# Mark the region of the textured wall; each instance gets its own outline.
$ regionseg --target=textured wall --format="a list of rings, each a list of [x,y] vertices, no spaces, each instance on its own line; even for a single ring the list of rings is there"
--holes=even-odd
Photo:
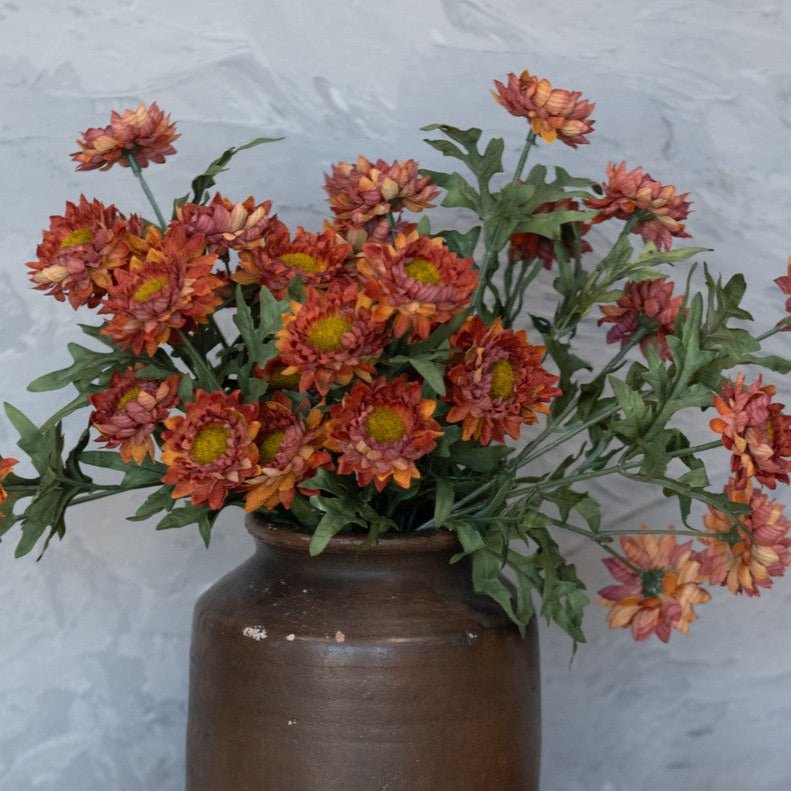
[[[356,156],[418,157],[430,167],[439,161],[421,142],[418,127],[435,119],[508,135],[514,157],[523,128],[489,99],[490,79],[526,67],[597,102],[594,146],[550,151],[555,161],[597,178],[610,158],[645,165],[658,178],[692,191],[695,212],[689,225],[697,243],[717,248],[708,258],[722,272],[748,271],[753,280],[749,306],[771,323],[783,304],[770,281],[785,270],[791,209],[791,72],[787,61],[791,6],[782,0],[746,4],[740,0],[656,0],[648,5],[596,0],[543,4],[512,0],[439,0],[290,2],[107,0],[103,2],[0,2],[0,162],[5,198],[0,219],[0,395],[40,421],[59,404],[58,395],[35,396],[24,391],[27,380],[66,363],[64,343],[77,337],[72,310],[29,290],[24,270],[47,218],[82,191],[134,211],[145,208],[127,172],[75,174],[68,159],[77,131],[103,122],[111,109],[155,99],[180,122],[179,156],[168,166],[149,168],[151,186],[161,196],[182,194],[190,176],[227,146],[261,134],[286,134],[286,142],[247,153],[219,184],[230,196],[271,198],[287,223],[318,227],[323,212],[321,174],[334,161]],[[125,523],[132,498],[84,506],[70,515],[70,534],[40,562],[12,560],[14,534],[0,549],[0,788],[9,791],[180,791],[182,783],[188,632],[195,596],[249,553],[250,543],[235,514],[221,518],[209,553],[191,531],[155,535],[151,524]],[[687,638],[675,635],[670,644],[634,645],[626,633],[608,633],[602,611],[592,607],[586,624],[590,640],[569,670],[570,645],[562,634],[544,629],[544,790],[787,789],[791,775],[786,742],[791,718],[791,582],[781,582],[758,601],[716,594]],[[665,525],[676,518],[673,505],[616,484],[599,485],[609,523]],[[592,590],[606,582],[598,551],[567,542]],[[0,420],[0,449],[13,453],[10,429]]]

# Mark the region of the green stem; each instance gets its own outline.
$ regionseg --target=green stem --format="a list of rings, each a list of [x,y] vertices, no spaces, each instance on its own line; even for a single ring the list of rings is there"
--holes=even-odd
[[[154,211],[159,222],[160,228],[164,231],[167,224],[161,211],[144,177],[134,154],[131,150],[126,150],[125,156],[133,173],[138,180],[142,189]]]
[[[69,506],[78,505],[118,494],[121,491],[132,491],[140,489],[150,488],[161,485],[158,483],[153,483],[151,484],[146,484],[130,487],[118,487],[118,490],[96,492],[80,497],[75,498],[69,502]]]
[[[756,338],[759,343],[780,332],[791,328],[791,316],[789,316],[774,327]]]
[[[220,384],[216,377],[214,370],[210,367],[204,358],[193,345],[184,331],[178,329],[178,334],[187,350],[194,367],[194,371],[198,377],[200,384],[204,384],[208,390],[221,390]]]
[[[529,152],[536,141],[537,138],[535,133],[531,131],[527,136],[526,141],[519,158],[514,176],[512,180],[511,184],[517,184],[521,176],[528,157]]]
[[[226,340],[215,319],[214,315],[209,315],[209,321],[215,332],[221,344],[226,352],[230,347]]]

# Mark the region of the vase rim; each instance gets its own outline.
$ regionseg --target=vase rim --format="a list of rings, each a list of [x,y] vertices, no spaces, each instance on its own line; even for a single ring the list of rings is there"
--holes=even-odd
[[[461,549],[456,535],[448,530],[441,529],[431,533],[418,535],[410,534],[382,535],[376,543],[362,551],[376,555],[447,553]],[[245,518],[245,526],[254,538],[260,540],[268,546],[294,552],[307,553],[311,539],[311,534],[298,532],[294,530],[269,523],[263,515],[255,513],[248,513]],[[358,552],[368,536],[362,535],[339,535],[332,538],[321,554],[349,554]]]

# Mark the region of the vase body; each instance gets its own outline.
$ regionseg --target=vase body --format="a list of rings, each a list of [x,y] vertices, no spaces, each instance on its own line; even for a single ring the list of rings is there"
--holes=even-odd
[[[337,536],[319,557],[308,556],[308,536],[270,527],[254,516],[246,522],[256,541],[256,554],[204,593],[195,606],[192,635],[187,752],[187,791],[535,791],[538,787],[540,740],[539,662],[535,619],[523,638],[494,602],[473,593],[467,560],[450,566],[449,559],[457,549],[452,534],[384,539],[370,549],[360,550],[361,539]]]

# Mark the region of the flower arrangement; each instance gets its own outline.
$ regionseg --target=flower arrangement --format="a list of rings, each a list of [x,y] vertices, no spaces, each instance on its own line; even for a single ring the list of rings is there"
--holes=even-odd
[[[228,505],[265,513],[270,522],[311,533],[311,553],[320,553],[339,531],[364,531],[370,544],[389,531],[419,534],[442,528],[456,532],[463,556],[470,556],[475,590],[496,600],[520,628],[539,612],[581,642],[585,587],[557,544],[558,531],[573,531],[599,544],[616,583],[599,591],[612,628],[629,627],[636,640],[686,631],[714,586],[755,597],[791,564],[791,524],[772,494],[791,472],[791,418],[761,375],[748,382],[740,365],[788,373],[791,361],[759,352],[766,338],[791,327],[788,316],[756,336],[742,326],[753,318],[739,305],[747,285],[740,274],[723,283],[704,268],[701,292],[695,291],[694,264],[685,271],[686,288],[678,293],[663,267],[691,260],[702,248],[674,248],[674,240],[688,238],[689,197],[637,167],[610,163],[603,184],[537,163],[525,174],[526,161],[539,144],[585,145],[594,131],[593,103],[525,72],[494,83],[493,97],[508,113],[527,122],[527,135],[514,172],[505,178],[503,138],[482,141],[482,131],[434,124],[427,144],[464,167],[466,173],[422,170],[415,160],[338,162],[324,178],[331,213],[320,232],[286,226],[267,201],[230,199],[212,189],[232,157],[271,138],[228,149],[192,182],[191,192],[174,200],[168,220],[144,180],[143,170],[175,154],[176,126],[156,104],[113,114],[107,127],[87,129],[77,141],[77,171],[128,167],[151,202],[153,221],[82,196],[51,219],[28,270],[33,286],[63,303],[96,310],[97,324],[81,325],[91,344],[69,344],[70,366],[34,380],[33,392],[75,387],[77,396],[39,427],[8,403],[5,410],[37,475],[18,475],[16,458],[0,458],[0,536],[21,524],[18,557],[65,534],[67,507],[132,489],[151,489],[131,520],[159,517],[158,530],[195,524],[207,546],[217,514]],[[658,488],[678,500],[683,527],[610,529],[585,483],[608,474]],[[593,316],[615,351],[610,361],[595,371],[574,343],[578,324]],[[433,229],[426,212],[440,204],[469,211],[473,223],[466,231]],[[694,445],[679,426],[678,415],[687,410],[711,411],[711,441]],[[597,255],[586,237],[592,224],[623,222],[612,250]],[[87,428],[65,456],[61,420],[79,409],[91,409]],[[731,466],[725,491],[712,491],[702,455],[712,452],[713,467]],[[531,304],[533,282],[551,277],[557,304]],[[553,470],[540,475],[536,460],[562,446],[568,453]],[[117,483],[97,483],[89,469],[108,468],[122,474]],[[784,294],[791,294],[791,260],[787,275],[775,281]],[[514,575],[513,590],[499,576],[506,566]]]

